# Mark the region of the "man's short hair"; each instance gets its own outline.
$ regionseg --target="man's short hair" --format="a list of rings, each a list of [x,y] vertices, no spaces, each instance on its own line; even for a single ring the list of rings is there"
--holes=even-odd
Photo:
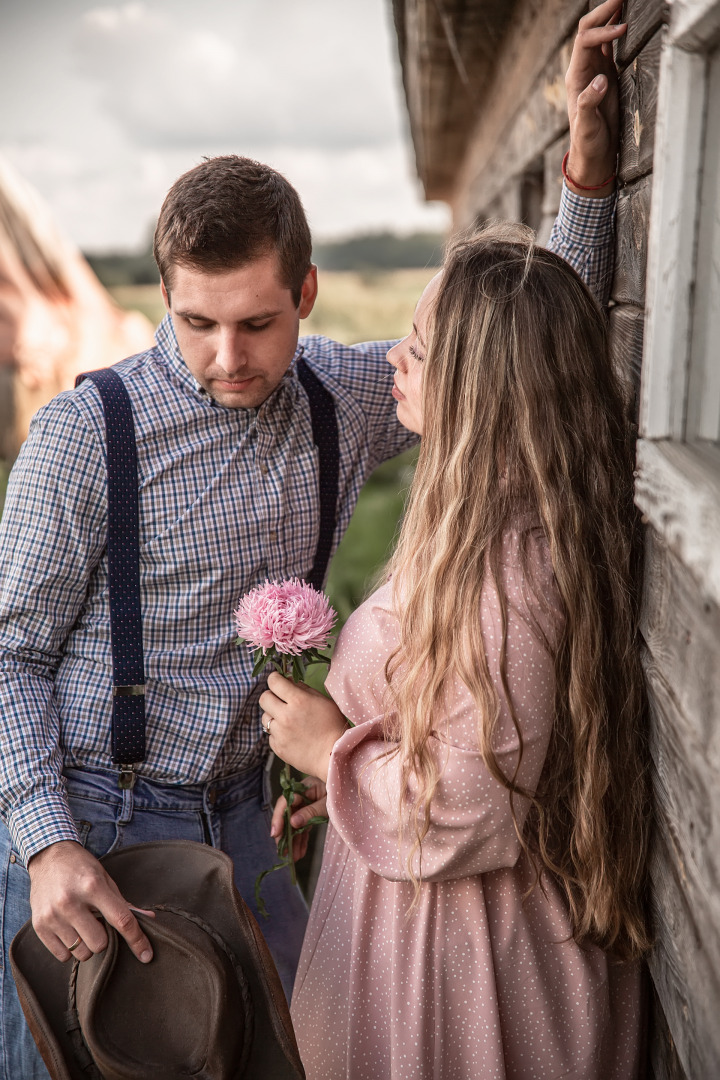
[[[171,292],[174,265],[212,273],[236,269],[261,256],[277,251],[282,283],[290,289],[296,306],[300,303],[302,284],[311,264],[312,243],[307,219],[298,193],[284,177],[268,166],[237,154],[210,158],[181,176],[170,189],[162,206],[154,236],[153,253],[166,289]]]

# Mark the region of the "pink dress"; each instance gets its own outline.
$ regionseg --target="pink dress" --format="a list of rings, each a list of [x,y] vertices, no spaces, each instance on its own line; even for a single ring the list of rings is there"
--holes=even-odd
[[[442,775],[431,809],[431,825],[423,844],[420,906],[407,916],[414,892],[405,867],[409,848],[397,846],[398,763],[379,767],[376,759],[384,752],[380,700],[384,663],[398,641],[389,585],[385,585],[354,613],[340,636],[326,687],[342,710],[356,725],[334,745],[328,777],[329,826],[322,868],[311,911],[292,1001],[292,1016],[308,1080],[550,1080],[631,1080],[639,1075],[640,967],[615,963],[596,946],[581,948],[572,941],[565,902],[552,881],[522,900],[534,877],[515,834],[507,791],[490,775],[477,748],[477,709],[459,680],[449,697],[447,734],[433,736]],[[507,680],[525,742],[519,781],[533,790],[542,770],[553,720],[554,667],[546,645],[560,626],[558,595],[546,543],[539,531],[531,532],[528,551],[545,602],[541,606],[519,570],[518,533],[508,533],[503,556],[503,577],[508,609]],[[491,675],[499,682],[500,612],[496,590],[487,584],[479,613]],[[503,695],[495,748],[502,769],[511,772],[517,758],[518,738]],[[515,805],[521,822],[528,805]]]

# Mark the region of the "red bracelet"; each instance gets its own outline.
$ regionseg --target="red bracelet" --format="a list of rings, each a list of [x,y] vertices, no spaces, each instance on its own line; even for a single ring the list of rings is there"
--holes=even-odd
[[[603,188],[616,179],[616,171],[600,185],[588,186],[580,184],[571,178],[568,174],[566,166],[570,151],[568,150],[564,156],[561,168],[563,177],[576,188],[582,191],[596,191]]]

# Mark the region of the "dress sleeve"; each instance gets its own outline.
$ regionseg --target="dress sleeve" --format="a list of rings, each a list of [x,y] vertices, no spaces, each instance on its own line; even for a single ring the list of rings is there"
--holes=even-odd
[[[614,193],[604,198],[594,199],[572,193],[563,182],[560,206],[547,247],[566,260],[583,279],[602,306],[606,306],[609,298],[614,264],[615,211],[616,197]]]
[[[433,726],[447,734],[433,734],[431,743],[441,776],[431,805],[429,829],[422,843],[422,858],[414,854],[413,873],[426,881],[441,881],[470,876],[514,865],[521,851],[508,790],[492,776],[477,746],[477,707],[459,679],[448,693],[447,720]],[[561,621],[557,591],[545,540],[531,537],[532,588],[517,562],[519,540],[516,534],[510,545],[503,575],[507,604],[506,682],[522,735],[523,749],[518,779],[527,790],[535,790],[542,771],[553,721],[554,701],[554,666],[552,653]],[[337,742],[331,756],[328,780],[328,811],[333,826],[348,846],[377,874],[390,880],[409,880],[408,857],[413,846],[413,832],[406,809],[403,813],[403,833],[399,833],[400,758],[384,738],[381,716],[351,729]],[[483,592],[480,617],[490,673],[499,692],[500,712],[493,745],[499,765],[505,775],[512,775],[518,760],[520,743],[501,678],[502,635],[500,609],[496,587],[488,581]],[[529,808],[529,800],[514,797],[516,826],[521,829]]]

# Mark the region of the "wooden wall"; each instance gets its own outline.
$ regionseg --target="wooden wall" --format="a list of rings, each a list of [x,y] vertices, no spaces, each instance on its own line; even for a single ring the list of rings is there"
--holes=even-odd
[[[650,962],[649,1074],[656,1080],[713,1080],[720,1077],[720,738],[717,721],[720,714],[720,612],[679,559],[648,524],[643,616],[646,670],[651,701],[651,735],[656,822],[651,861],[653,919],[657,944]],[[564,13],[552,8],[554,38],[549,48],[547,34],[536,38],[546,50],[529,85],[527,71],[514,69],[512,49],[498,58],[498,94],[493,117],[478,121],[452,202],[457,227],[495,215],[526,219],[545,241],[559,200],[559,160],[568,142],[563,81],[576,18],[587,7],[567,0]],[[615,51],[620,75],[621,119],[617,217],[617,251],[610,312],[613,360],[637,399],[642,366],[648,226],[652,200],[654,151],[659,68],[670,4],[664,0],[625,0],[623,15],[630,29]],[[537,199],[527,201],[528,177],[544,170],[540,213]],[[642,498],[652,499],[652,476]]]

